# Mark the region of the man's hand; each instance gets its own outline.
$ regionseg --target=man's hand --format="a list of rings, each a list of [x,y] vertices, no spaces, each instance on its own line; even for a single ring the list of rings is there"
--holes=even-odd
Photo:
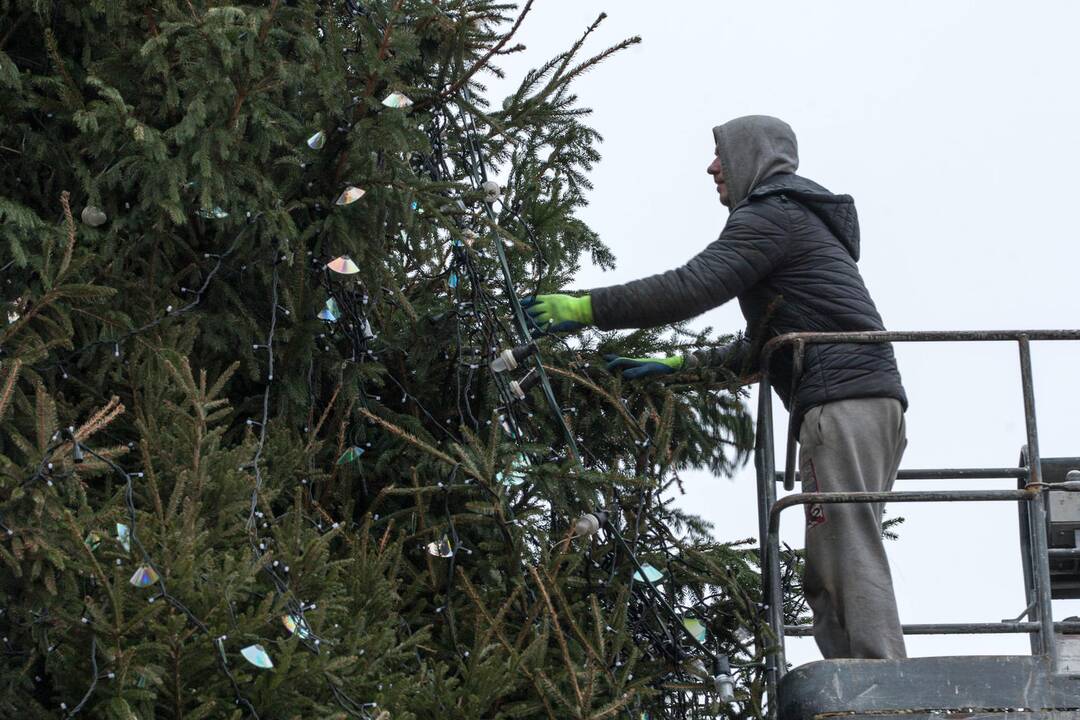
[[[540,330],[547,332],[569,332],[579,330],[593,323],[591,299],[589,295],[578,297],[562,294],[550,294],[524,298],[521,304],[530,318]]]
[[[607,369],[614,374],[621,370],[623,379],[632,380],[642,378],[660,376],[672,373],[682,368],[685,361],[684,356],[674,356],[662,358],[637,358],[621,357],[613,355],[605,355],[604,359],[608,362]]]

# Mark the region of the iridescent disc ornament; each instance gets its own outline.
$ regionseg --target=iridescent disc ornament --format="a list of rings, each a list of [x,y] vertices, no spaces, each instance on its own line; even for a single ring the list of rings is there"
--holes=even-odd
[[[241,649],[241,654],[248,662],[257,667],[265,669],[270,669],[274,667],[273,663],[266,651],[260,644],[254,644]]]
[[[144,565],[139,567],[131,577],[129,582],[136,587],[147,587],[156,583],[159,579],[158,573],[150,565]]]
[[[698,642],[704,643],[706,639],[706,629],[704,624],[699,619],[692,617],[686,617],[682,620],[684,626]]]
[[[117,537],[124,550],[128,552],[131,550],[130,531],[129,527],[125,524],[121,523],[116,523],[116,529]]]
[[[88,205],[81,211],[81,219],[83,223],[92,227],[97,227],[102,225],[107,221],[107,217],[106,213],[97,207]]]
[[[353,446],[345,450],[346,451],[338,458],[336,465],[342,465],[351,462],[358,461],[364,452],[364,449],[358,446]]]
[[[386,107],[402,109],[410,106],[414,103],[406,96],[399,92],[393,92],[385,98],[381,103]]]
[[[332,297],[326,301],[324,309],[320,311],[317,318],[329,322],[336,322],[340,316],[340,311],[336,302]]]
[[[456,288],[458,285],[458,277],[456,271],[451,271],[449,279],[449,284],[450,288]]]
[[[312,150],[318,150],[325,146],[326,137],[324,132],[320,130],[306,140],[307,144]]]
[[[429,542],[426,547],[428,553],[433,556],[437,557],[446,558],[452,557],[454,553],[450,543],[445,535],[443,538],[437,541]]]
[[[663,572],[648,564],[641,565],[641,571],[636,571],[633,575],[633,580],[640,582],[647,582],[651,584],[660,580],[663,576]]]
[[[96,550],[100,544],[102,539],[100,534],[95,531],[90,531],[87,535],[83,543],[92,551]]]
[[[213,220],[218,219],[224,219],[229,217],[229,213],[220,207],[216,206],[210,210],[199,210],[197,214],[204,219],[209,219]]]
[[[346,275],[351,275],[359,272],[359,267],[346,255],[337,258],[327,263],[326,267],[336,273]]]
[[[348,186],[339,196],[335,202],[338,205],[348,205],[358,200],[365,195],[365,191],[363,189],[352,186]]]
[[[305,639],[311,635],[309,626],[303,618],[294,614],[282,615],[282,622],[290,634],[297,634],[301,639]]]

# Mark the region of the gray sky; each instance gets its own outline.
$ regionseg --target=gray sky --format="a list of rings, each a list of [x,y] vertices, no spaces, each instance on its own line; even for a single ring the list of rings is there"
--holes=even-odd
[[[704,170],[712,158],[711,126],[744,114],[773,114],[791,123],[800,140],[801,174],[856,199],[863,229],[861,271],[889,329],[990,329],[1078,327],[1075,170],[1080,164],[1080,104],[1075,93],[1080,5],[1067,2],[775,2],[538,0],[519,37],[529,51],[503,60],[509,82],[491,84],[495,107],[526,70],[570,45],[601,10],[610,14],[590,45],[594,52],[636,33],[645,41],[589,73],[575,86],[583,104],[594,109],[593,123],[605,138],[590,205],[581,213],[618,256],[616,271],[584,268],[577,279],[582,288],[625,282],[682,264],[716,238],[728,216]],[[890,513],[908,519],[889,550],[902,622],[995,622],[1024,609],[1016,510],[1013,504],[892,505]],[[1024,435],[1017,348],[1004,344],[898,345],[897,356],[910,400],[905,468],[1015,466]],[[1074,342],[1032,348],[1041,447],[1044,457],[1080,455],[1076,426],[1080,405],[1080,347]],[[756,536],[755,481],[751,464],[731,480],[691,472],[682,504],[714,523],[719,540]],[[908,637],[910,655],[1028,653],[1027,636]],[[735,302],[702,315],[695,323],[733,332],[745,325]],[[896,489],[1010,487],[1010,482],[972,481],[943,484],[909,481]],[[789,659],[796,664],[820,658],[812,640],[788,639]],[[802,547],[801,513],[784,513],[783,537],[791,545]],[[1080,614],[1080,601],[1058,602],[1054,617]],[[788,417],[776,400],[777,435],[782,438]]]

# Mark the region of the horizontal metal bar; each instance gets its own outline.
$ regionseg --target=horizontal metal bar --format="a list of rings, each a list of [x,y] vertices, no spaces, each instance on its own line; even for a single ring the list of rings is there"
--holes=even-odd
[[[904,635],[994,634],[1013,634],[1039,632],[1041,624],[1036,622],[1000,622],[998,623],[953,623],[931,624],[903,624],[902,628]],[[785,635],[801,637],[812,636],[813,627],[809,625],[784,625]],[[1055,632],[1080,633],[1080,622],[1055,622],[1054,626]]]
[[[844,332],[806,332],[788,333],[769,340],[763,348],[762,354],[766,359],[778,347],[801,341],[808,344],[831,343],[933,342],[985,342],[1018,341],[1024,336],[1031,341],[1061,341],[1080,340],[1080,330],[960,330],[958,331],[878,331]]]
[[[1065,557],[1080,558],[1080,548],[1048,548],[1048,555],[1051,557]]]
[[[773,504],[770,513],[770,526],[782,510],[797,505],[818,504],[869,503],[951,502],[1025,501],[1035,497],[1037,490],[990,490],[944,491],[890,492],[849,492],[797,493],[783,497]]]
[[[900,470],[897,475],[897,480],[930,480],[963,479],[1027,478],[1029,473],[1028,468],[1011,467],[1009,468],[964,468],[918,469]],[[775,472],[776,481],[780,483],[783,479],[783,472]],[[798,481],[800,476],[797,470],[794,477]]]

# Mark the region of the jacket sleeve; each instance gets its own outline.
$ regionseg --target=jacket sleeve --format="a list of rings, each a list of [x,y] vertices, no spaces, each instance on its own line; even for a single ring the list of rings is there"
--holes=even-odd
[[[649,328],[686,320],[729,301],[768,275],[784,258],[789,243],[788,222],[784,204],[770,198],[762,201],[749,203],[733,212],[719,238],[681,267],[642,279],[590,291],[594,323],[600,329]]]

